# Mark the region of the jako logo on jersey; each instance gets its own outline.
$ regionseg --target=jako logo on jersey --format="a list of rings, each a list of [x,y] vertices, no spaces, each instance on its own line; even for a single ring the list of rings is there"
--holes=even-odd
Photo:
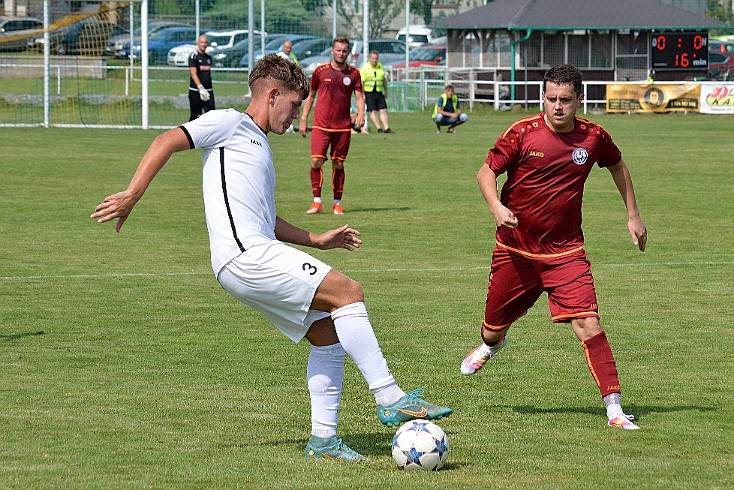
[[[573,162],[578,165],[584,165],[588,158],[588,152],[583,148],[577,148],[573,151],[572,156]]]
[[[251,139],[251,143],[256,145],[262,148],[262,144],[258,141],[253,139]]]
[[[350,78],[348,77],[344,77],[343,79],[343,83],[346,87],[347,86],[351,85],[352,82]]]
[[[530,157],[540,157],[540,158],[544,157],[544,153],[542,152],[534,151],[530,151],[529,154]]]

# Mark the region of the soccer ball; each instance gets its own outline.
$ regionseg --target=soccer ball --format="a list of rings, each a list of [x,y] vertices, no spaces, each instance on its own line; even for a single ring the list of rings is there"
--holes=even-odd
[[[406,470],[424,470],[428,471],[441,469],[447,461],[449,452],[449,443],[445,432],[436,424],[427,420],[417,419],[405,423],[398,430],[392,440],[392,455],[399,468]]]

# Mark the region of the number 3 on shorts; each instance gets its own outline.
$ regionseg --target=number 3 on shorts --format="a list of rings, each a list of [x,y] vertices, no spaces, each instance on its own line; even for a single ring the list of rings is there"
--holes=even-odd
[[[317,268],[309,263],[304,263],[302,266],[302,270],[306,271],[309,275],[315,275],[317,271]]]

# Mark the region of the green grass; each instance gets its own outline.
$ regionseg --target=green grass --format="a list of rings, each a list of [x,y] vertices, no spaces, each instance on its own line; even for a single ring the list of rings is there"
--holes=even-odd
[[[607,429],[602,404],[579,345],[567,326],[551,324],[544,298],[511,331],[511,343],[496,362],[474,377],[462,378],[457,367],[466,352],[477,344],[493,237],[492,220],[475,183],[476,172],[499,133],[519,114],[477,113],[454,135],[436,135],[427,114],[391,114],[395,135],[354,136],[348,161],[344,216],[307,216],[309,142],[296,134],[271,137],[278,175],[278,213],[293,223],[318,232],[347,222],[363,232],[364,247],[356,251],[312,251],[363,284],[373,325],[394,375],[405,390],[426,384],[429,399],[455,408],[455,414],[441,423],[451,441],[448,469],[432,474],[405,474],[395,468],[388,450],[393,431],[377,423],[373,399],[355,366],[348,360],[339,435],[372,460],[362,465],[307,461],[301,454],[310,430],[308,393],[304,382],[308,345],[293,345],[260,316],[222,292],[211,273],[201,197],[201,151],[177,154],[160,174],[119,235],[87,217],[102,198],[125,187],[138,161],[157,132],[3,128],[4,152],[0,196],[0,488],[485,488],[730,488],[734,485],[733,280],[734,180],[731,173],[733,118],[695,115],[592,116],[612,133],[631,169],[650,239],[644,255],[631,246],[623,205],[607,171],[596,169],[587,183],[584,214],[587,247],[597,281],[601,313],[618,363],[626,409],[638,417],[640,432]]]

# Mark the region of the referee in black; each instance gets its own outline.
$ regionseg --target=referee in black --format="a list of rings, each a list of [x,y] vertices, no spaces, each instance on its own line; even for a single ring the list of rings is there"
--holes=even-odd
[[[215,109],[215,101],[212,84],[211,71],[212,60],[209,54],[205,53],[208,45],[208,38],[204,35],[200,35],[197,41],[197,51],[191,54],[188,61],[190,76],[189,94],[190,110],[190,116],[189,121],[196,119],[202,114]]]

